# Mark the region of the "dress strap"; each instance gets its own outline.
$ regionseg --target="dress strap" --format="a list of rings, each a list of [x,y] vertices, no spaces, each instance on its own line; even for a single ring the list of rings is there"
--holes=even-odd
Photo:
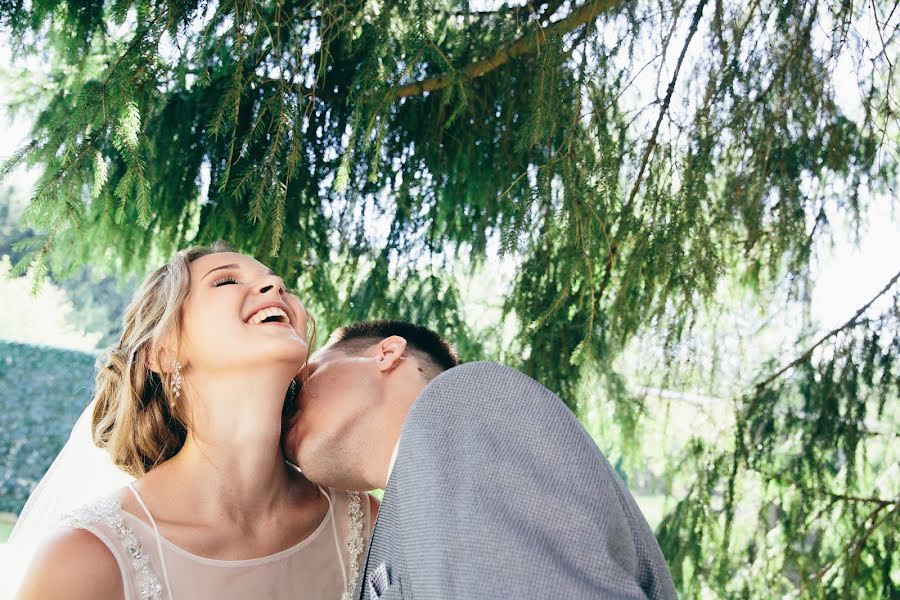
[[[348,581],[347,568],[344,559],[336,523],[335,507],[331,498],[331,494],[327,492],[320,486],[318,486],[320,491],[326,498],[329,504],[329,512],[331,516],[332,531],[339,562],[341,569],[344,583]]]
[[[162,547],[162,538],[155,520],[141,497],[132,483],[128,482],[128,487],[147,517],[154,531],[163,577],[170,600],[174,600],[167,571],[165,558]]]

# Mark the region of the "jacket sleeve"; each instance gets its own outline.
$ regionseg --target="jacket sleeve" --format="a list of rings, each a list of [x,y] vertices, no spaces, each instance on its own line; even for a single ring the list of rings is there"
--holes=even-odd
[[[399,526],[412,598],[675,598],[674,587],[653,534],[626,488],[587,433],[561,401],[541,385],[517,371],[492,363],[469,363],[450,370],[435,379],[417,399],[404,425],[391,484],[401,520]]]

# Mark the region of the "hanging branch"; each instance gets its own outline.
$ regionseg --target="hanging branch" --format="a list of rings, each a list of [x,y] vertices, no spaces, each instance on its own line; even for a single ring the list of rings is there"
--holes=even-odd
[[[627,201],[622,208],[621,215],[626,215],[629,210],[638,191],[647,165],[655,147],[658,134],[663,118],[667,113],[687,50],[696,31],[705,6],[708,0],[701,0],[694,13],[689,31],[676,64],[673,76],[669,84],[653,131],[644,152],[636,179],[632,187]],[[623,229],[620,225],[617,229],[615,238],[610,244],[603,277],[596,295],[597,303],[604,296],[611,278],[613,266],[622,238]]]
[[[690,43],[697,30],[699,22],[706,4],[708,0],[701,0],[694,13],[690,27],[677,62],[657,119],[653,131],[643,154],[637,175],[624,208],[623,213],[631,206],[639,190],[642,179],[650,158],[655,148],[659,130],[663,120],[668,111],[680,71]]]
[[[497,51],[494,55],[472,64],[460,71],[470,79],[481,77],[520,56],[534,52],[544,38],[564,34],[574,30],[595,18],[601,13],[610,10],[620,3],[616,0],[593,0],[575,10],[566,17],[544,28],[532,32],[520,38],[510,45]],[[390,93],[392,98],[399,98],[416,96],[446,88],[452,83],[452,75],[442,74],[435,77],[418,81],[393,88]]]
[[[761,382],[755,385],[755,389],[759,392],[786,372],[805,361],[813,354],[816,349],[828,340],[843,331],[853,326],[864,313],[881,297],[889,291],[900,279],[900,271],[898,271],[877,294],[873,297],[864,305],[858,309],[848,321],[825,334],[802,354],[795,359]]]

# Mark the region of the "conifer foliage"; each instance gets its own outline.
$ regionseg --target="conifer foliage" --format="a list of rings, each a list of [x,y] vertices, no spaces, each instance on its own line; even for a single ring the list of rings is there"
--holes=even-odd
[[[897,13],[895,4],[881,0],[554,0],[533,2],[292,0],[254,1],[90,0],[3,0],[0,22],[21,57],[40,53],[47,72],[22,74],[16,103],[39,111],[32,138],[0,172],[26,162],[42,168],[26,220],[44,234],[29,240],[23,268],[64,270],[87,264],[139,274],[182,246],[223,238],[294,278],[325,326],[368,316],[413,318],[448,332],[468,359],[484,352],[467,321],[450,267],[463,261],[477,267],[498,254],[517,264],[504,309],[518,324],[515,351],[502,356],[561,394],[574,409],[585,372],[603,372],[616,420],[628,431],[644,414],[611,365],[635,336],[653,333],[667,349],[678,346],[727,285],[749,290],[764,301],[774,288],[800,291],[835,222],[865,227],[868,203],[891,192],[897,177]],[[734,403],[737,416],[730,443],[693,442],[679,465],[692,485],[659,527],[659,540],[686,597],[709,591],[721,596],[892,597],[898,579],[897,403],[900,385],[900,301],[896,276],[844,326],[826,333],[803,329],[794,359],[759,376]],[[736,514],[758,512],[753,527],[737,526]]]

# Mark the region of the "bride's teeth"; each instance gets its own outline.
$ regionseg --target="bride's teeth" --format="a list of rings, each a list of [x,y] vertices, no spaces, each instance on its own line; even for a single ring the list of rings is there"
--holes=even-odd
[[[248,321],[251,324],[257,325],[262,323],[262,322],[271,317],[280,317],[284,320],[279,322],[289,323],[289,319],[285,311],[277,307],[270,307],[261,310],[254,314]]]

